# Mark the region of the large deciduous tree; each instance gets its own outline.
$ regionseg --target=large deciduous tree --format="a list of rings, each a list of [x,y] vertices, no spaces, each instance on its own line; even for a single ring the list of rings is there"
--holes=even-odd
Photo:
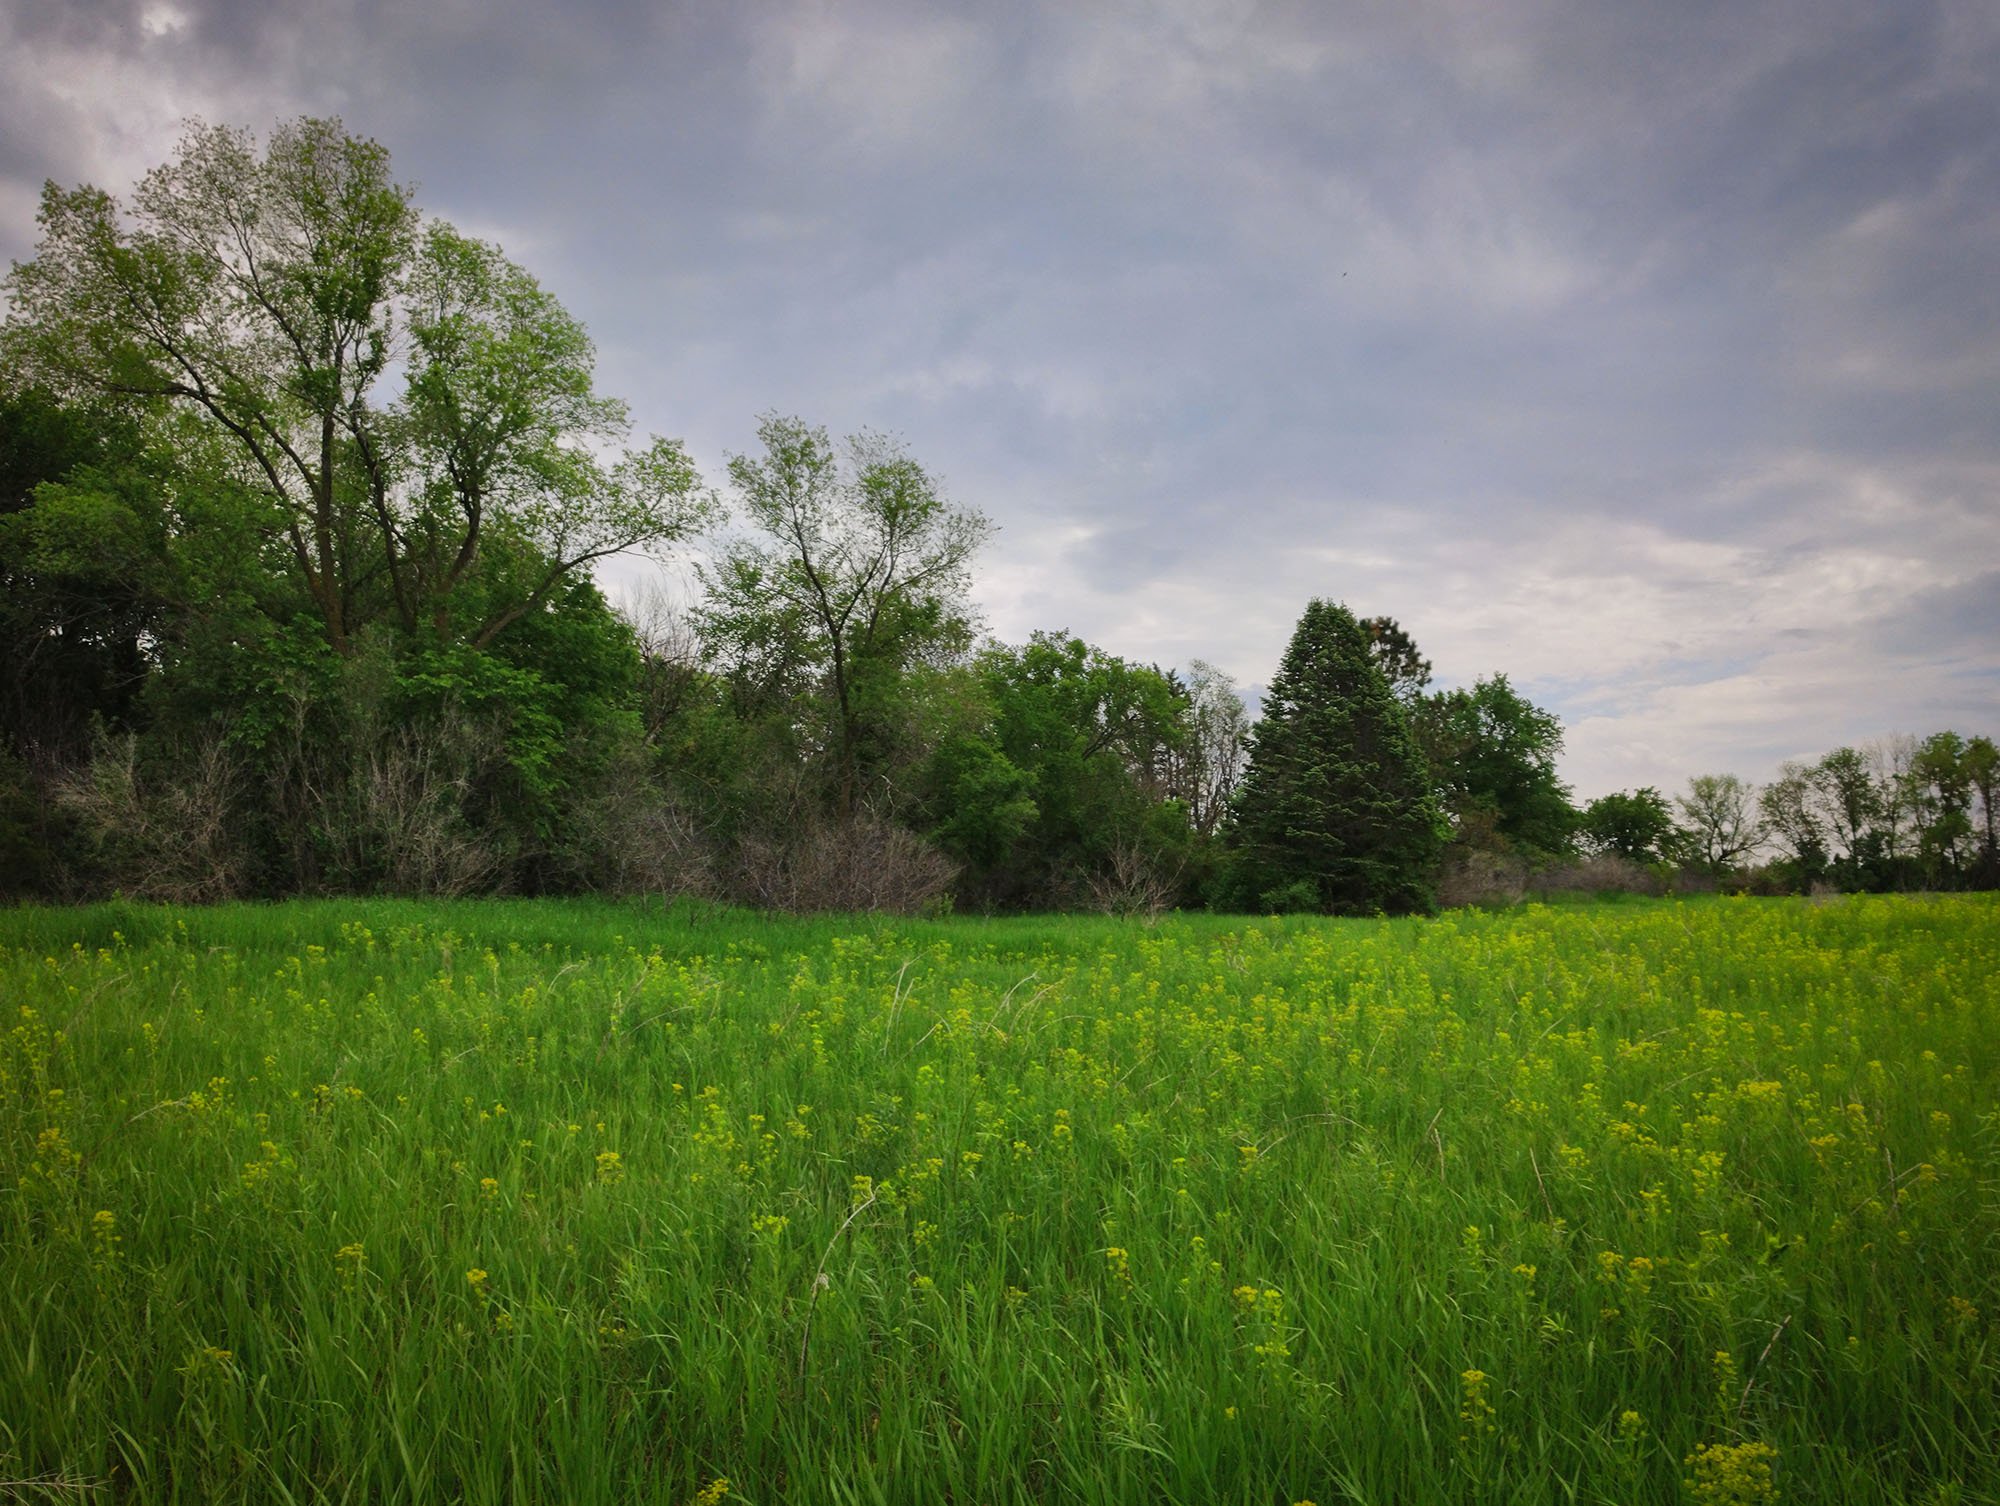
[[[192,748],[231,802],[218,827],[258,848],[253,867],[270,887],[436,886],[384,852],[413,832],[482,849],[457,870],[483,882],[550,883],[584,788],[614,761],[637,659],[590,578],[590,564],[615,552],[664,548],[703,520],[708,500],[681,446],[658,439],[629,448],[625,407],[595,391],[592,343],[552,296],[498,250],[419,213],[381,148],[324,119],[282,124],[262,146],[245,131],[196,125],[124,203],[93,187],[44,189],[38,254],[13,270],[3,342],[8,386],[38,385],[71,411],[115,411],[143,435],[143,465],[77,467],[39,487],[0,542],[0,569],[34,587],[33,632],[134,657],[149,678],[134,789],[179,778]],[[111,572],[144,620],[74,610]],[[92,559],[74,541],[87,525],[108,544]]]
[[[1594,852],[1618,856],[1634,863],[1649,864],[1668,861],[1675,848],[1676,829],[1671,808],[1665,796],[1656,788],[1648,786],[1631,791],[1609,793],[1591,801],[1582,813],[1579,830],[1589,848]]]
[[[1710,870],[1722,870],[1755,850],[1765,835],[1755,813],[1755,789],[1733,774],[1692,776],[1686,794],[1676,797],[1675,804],[1684,825],[1689,854]]]
[[[763,453],[732,457],[729,468],[736,505],[754,532],[731,541],[704,575],[710,597],[699,615],[705,637],[728,668],[780,703],[823,696],[826,750],[832,765],[834,807],[842,821],[852,820],[870,777],[882,768],[902,692],[914,671],[941,668],[969,651],[976,620],[968,597],[970,561],[991,529],[980,513],[949,502],[925,468],[884,435],[863,433],[837,448],[826,431],[795,418],[766,415],[758,430]]]
[[[1368,633],[1346,607],[1316,598],[1304,611],[1265,697],[1263,715],[1253,732],[1248,768],[1233,805],[1242,896],[1263,906],[1306,907],[1337,913],[1406,912],[1431,908],[1443,826],[1407,716],[1373,657]]]
[[[1500,839],[1495,845],[1542,856],[1557,855],[1570,849],[1578,817],[1556,765],[1564,743],[1560,720],[1516,692],[1503,673],[1477,681],[1473,687],[1420,698],[1415,708],[1437,786],[1463,841]]]
[[[37,255],[13,271],[4,354],[17,369],[65,395],[107,396],[191,410],[228,442],[216,452],[270,504],[268,519],[330,649],[346,657],[367,625],[384,618],[482,647],[525,614],[549,603],[596,558],[665,544],[689,532],[702,510],[697,477],[677,443],[656,440],[609,462],[599,456],[628,432],[624,407],[592,392],[593,351],[583,331],[531,277],[490,247],[422,217],[379,144],[349,135],[335,119],[281,124],[260,152],[249,132],[195,124],[169,162],[146,174],[127,207],[97,188],[45,186]],[[491,543],[501,558],[476,592],[463,592]]]

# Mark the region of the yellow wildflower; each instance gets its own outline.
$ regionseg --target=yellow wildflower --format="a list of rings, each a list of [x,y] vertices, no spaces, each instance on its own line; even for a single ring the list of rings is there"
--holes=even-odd
[[[1765,1506],[1779,1500],[1773,1468],[1778,1452],[1765,1442],[1752,1442],[1736,1445],[1718,1443],[1699,1446],[1685,1461],[1690,1471],[1683,1481],[1697,1506]]]

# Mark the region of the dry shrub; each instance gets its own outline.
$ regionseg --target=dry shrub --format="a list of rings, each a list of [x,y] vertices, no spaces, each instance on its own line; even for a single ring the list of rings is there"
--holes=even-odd
[[[266,744],[262,795],[276,839],[286,847],[287,887],[309,892],[380,893],[446,898],[507,888],[516,852],[492,814],[510,764],[505,728],[499,717],[474,715],[455,705],[414,717],[389,711],[368,673],[385,673],[379,663],[367,661],[351,667],[346,701],[320,703],[298,690],[289,697],[285,722]]]
[[[756,835],[743,840],[738,853],[736,886],[742,899],[757,906],[793,913],[879,911],[914,915],[936,906],[949,892],[958,870],[950,860],[909,831],[866,810],[844,824],[827,817],[806,816],[781,836]]]
[[[715,898],[719,892],[711,846],[704,831],[685,806],[651,780],[638,759],[620,758],[594,792],[572,812],[573,878],[580,886],[611,894],[672,897]]]
[[[1666,888],[1657,872],[1620,856],[1606,853],[1555,865],[1531,876],[1525,888],[1537,899],[1559,895],[1598,895],[1619,893],[1659,897]]]
[[[1089,878],[1088,887],[1092,907],[1107,914],[1155,919],[1175,904],[1184,864],[1164,865],[1153,860],[1136,842],[1119,842],[1113,846],[1108,864]]]
[[[1523,898],[1528,874],[1526,863],[1508,854],[1480,849],[1462,849],[1447,855],[1438,886],[1438,904],[1447,908],[1467,906],[1494,907],[1514,905]]]
[[[243,894],[251,867],[237,810],[238,778],[232,758],[219,736],[204,737],[160,761],[141,760],[138,738],[129,734],[101,740],[88,764],[55,785],[55,804],[73,819],[103,883],[133,897],[178,904],[209,903]]]
[[[454,716],[431,724],[399,727],[357,757],[352,782],[352,827],[344,835],[352,869],[375,869],[381,886],[392,893],[453,898],[495,888],[507,861],[490,836],[478,830],[466,815],[480,773],[504,756],[504,740],[496,726]]]

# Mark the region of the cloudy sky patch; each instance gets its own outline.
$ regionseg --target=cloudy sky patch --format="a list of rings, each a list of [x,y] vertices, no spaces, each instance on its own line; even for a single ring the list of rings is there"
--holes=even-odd
[[[640,427],[685,437],[713,477],[767,409],[892,433],[1000,526],[977,588],[996,635],[1063,626],[1142,661],[1213,660],[1253,688],[1268,677],[1305,599],[1320,594],[1402,619],[1450,684],[1502,670],[1569,725],[1568,772],[1582,795],[1724,769],[1762,780],[1780,759],[1900,730],[2000,731],[2000,12],[1985,0],[1578,6],[1529,0],[945,6],[849,0],[750,6],[209,0],[19,0],[0,17],[0,257],[30,256],[41,180],[128,189],[194,115],[265,130],[284,115],[331,112],[383,142],[427,209],[506,246],[593,329],[606,388],[629,398]]]

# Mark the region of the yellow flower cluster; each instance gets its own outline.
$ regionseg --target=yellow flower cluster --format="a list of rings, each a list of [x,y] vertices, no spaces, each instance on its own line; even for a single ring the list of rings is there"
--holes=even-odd
[[[1490,1400],[1490,1377],[1477,1367],[1461,1371],[1458,1417],[1460,1425],[1459,1443],[1472,1444],[1497,1433],[1497,1411]]]
[[[1754,1441],[1740,1444],[1715,1443],[1700,1446],[1687,1458],[1688,1473],[1683,1480],[1696,1506],[1766,1506],[1779,1500],[1775,1477],[1776,1450],[1766,1443]]]

